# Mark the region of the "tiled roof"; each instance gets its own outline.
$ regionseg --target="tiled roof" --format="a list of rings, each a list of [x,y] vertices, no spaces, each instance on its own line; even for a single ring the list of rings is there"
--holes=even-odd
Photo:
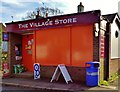
[[[117,13],[115,13],[111,14],[103,15],[103,16],[106,20],[107,18],[109,22],[112,23]]]

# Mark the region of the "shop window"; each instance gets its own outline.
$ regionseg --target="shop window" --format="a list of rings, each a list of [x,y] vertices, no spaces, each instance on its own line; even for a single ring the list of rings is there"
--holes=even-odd
[[[22,59],[21,54],[21,45],[20,44],[16,44],[15,47],[15,53],[16,57],[15,55],[16,60],[21,60]]]
[[[35,40],[31,39],[27,41],[29,42],[25,45],[25,49],[26,49],[28,54],[32,54],[32,46],[34,41]]]

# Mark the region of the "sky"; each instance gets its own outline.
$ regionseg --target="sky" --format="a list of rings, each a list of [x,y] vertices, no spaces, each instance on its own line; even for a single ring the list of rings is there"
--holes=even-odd
[[[102,15],[114,13],[118,12],[118,2],[120,2],[120,0],[0,0],[0,22],[4,23],[8,23],[12,21],[12,20],[15,21],[21,21],[23,17],[25,17],[27,13],[27,12],[31,12],[35,11],[35,9],[41,6],[46,6],[52,8],[57,8],[64,12],[64,14],[78,13],[77,12],[77,6],[81,1],[84,6],[84,11],[99,10],[101,10]],[[12,15],[13,17],[13,18],[11,17]]]

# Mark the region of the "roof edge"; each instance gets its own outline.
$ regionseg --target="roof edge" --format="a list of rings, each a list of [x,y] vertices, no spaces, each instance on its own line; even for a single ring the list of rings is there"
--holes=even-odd
[[[54,16],[47,17],[47,18],[58,17],[64,16],[77,15],[81,14],[92,13],[92,12],[95,13],[99,13],[97,14],[101,15],[101,10],[91,10],[93,11],[88,11],[84,12],[76,13],[67,14]],[[36,20],[47,19],[45,18],[39,18],[41,19],[37,18],[39,19],[33,19],[21,21],[14,21],[16,22],[12,21],[14,22],[4,23],[7,25],[17,23],[29,21]]]

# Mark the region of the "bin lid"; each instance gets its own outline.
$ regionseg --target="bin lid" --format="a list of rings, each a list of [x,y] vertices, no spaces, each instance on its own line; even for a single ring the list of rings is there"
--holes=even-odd
[[[100,63],[101,62],[95,61],[90,61],[92,62],[87,62],[85,63],[90,65],[90,67],[99,67]]]
[[[86,64],[97,64],[95,63],[100,64],[100,62],[96,61],[92,61],[90,62],[86,62]]]

